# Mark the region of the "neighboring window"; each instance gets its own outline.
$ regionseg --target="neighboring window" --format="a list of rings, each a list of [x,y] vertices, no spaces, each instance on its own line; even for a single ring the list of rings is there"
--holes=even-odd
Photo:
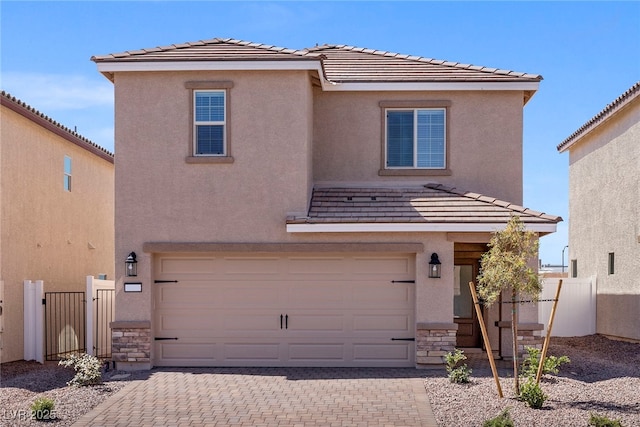
[[[446,110],[442,108],[427,108],[425,109],[386,109],[386,167],[392,169],[396,168],[421,169],[446,169],[446,139],[445,130]]]
[[[72,160],[69,156],[65,156],[64,159],[64,190],[71,192],[69,191],[71,191],[72,165]]]
[[[609,252],[611,253],[608,253],[608,273],[609,275],[613,275],[615,270],[614,265],[615,258],[615,254],[613,252]]]
[[[226,91],[222,90],[209,90],[205,91],[194,91],[194,155],[199,156],[226,156],[226,125],[225,102]]]
[[[571,277],[573,278],[577,278],[577,261],[578,260],[574,259],[572,260],[571,261]]]

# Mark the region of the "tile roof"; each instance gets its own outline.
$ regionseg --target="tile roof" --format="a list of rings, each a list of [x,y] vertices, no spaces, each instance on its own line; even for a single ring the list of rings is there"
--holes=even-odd
[[[350,82],[386,82],[390,81],[407,82],[420,82],[427,81],[431,82],[446,81],[476,82],[491,81],[530,81],[537,82],[543,79],[540,75],[530,74],[441,60],[342,45],[324,45],[308,49],[310,55],[321,55],[324,69],[328,80],[341,83]]]
[[[317,58],[309,57],[306,50],[296,50],[228,38],[215,38],[208,40],[203,40],[146,49],[142,49],[113,54],[93,56],[91,60],[95,62],[170,61],[191,61],[232,60],[236,61],[247,60],[316,60]]]
[[[561,217],[546,214],[480,194],[456,189],[437,184],[428,184],[423,187],[403,188],[318,188],[314,189],[308,216],[303,218],[289,217],[287,224],[356,223],[381,223],[486,224],[507,223],[512,215],[518,215],[525,224],[553,224],[562,221]]]
[[[114,155],[106,149],[84,137],[75,131],[68,128],[6,92],[1,90],[0,97],[0,104],[10,109],[43,127],[75,144],[112,163],[114,162]]]
[[[608,105],[601,111],[593,117],[556,147],[559,152],[563,152],[580,139],[586,134],[597,128],[602,123],[614,115],[627,105],[632,101],[640,96],[640,81],[639,81]]]
[[[227,38],[215,38],[213,39],[105,55],[92,56],[92,60],[97,63],[120,62],[199,61],[248,61],[303,60],[320,61],[326,79],[337,83],[356,82],[361,83],[384,82],[538,82],[543,79],[541,75],[524,73],[388,52],[343,45],[324,45],[306,49],[296,50]]]

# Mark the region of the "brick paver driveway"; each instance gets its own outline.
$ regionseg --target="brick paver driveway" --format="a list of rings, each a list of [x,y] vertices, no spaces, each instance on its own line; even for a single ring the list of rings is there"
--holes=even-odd
[[[132,383],[82,417],[74,426],[314,426],[436,426],[424,387],[424,372],[412,369],[288,368],[163,368],[152,370],[148,379]]]

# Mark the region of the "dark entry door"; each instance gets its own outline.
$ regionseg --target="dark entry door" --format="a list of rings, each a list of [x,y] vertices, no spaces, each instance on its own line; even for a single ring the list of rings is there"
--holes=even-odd
[[[456,347],[480,347],[480,329],[469,286],[470,281],[475,282],[477,274],[477,262],[470,262],[468,263],[456,263],[455,267],[454,290],[454,320],[458,325],[456,340]]]

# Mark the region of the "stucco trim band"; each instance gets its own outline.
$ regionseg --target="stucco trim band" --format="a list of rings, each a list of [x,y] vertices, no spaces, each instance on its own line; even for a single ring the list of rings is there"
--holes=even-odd
[[[469,224],[461,223],[453,223],[449,224],[445,223],[319,223],[313,224],[303,223],[297,224],[294,223],[286,225],[286,230],[291,233],[334,232],[487,232],[492,233],[504,229],[506,223],[473,223]],[[552,233],[556,231],[556,224],[526,224],[526,230],[541,233]]]
[[[265,252],[269,253],[288,252],[386,252],[419,253],[424,252],[424,245],[420,243],[217,243],[195,242],[144,242],[143,247],[143,252],[150,253],[183,252]]]

